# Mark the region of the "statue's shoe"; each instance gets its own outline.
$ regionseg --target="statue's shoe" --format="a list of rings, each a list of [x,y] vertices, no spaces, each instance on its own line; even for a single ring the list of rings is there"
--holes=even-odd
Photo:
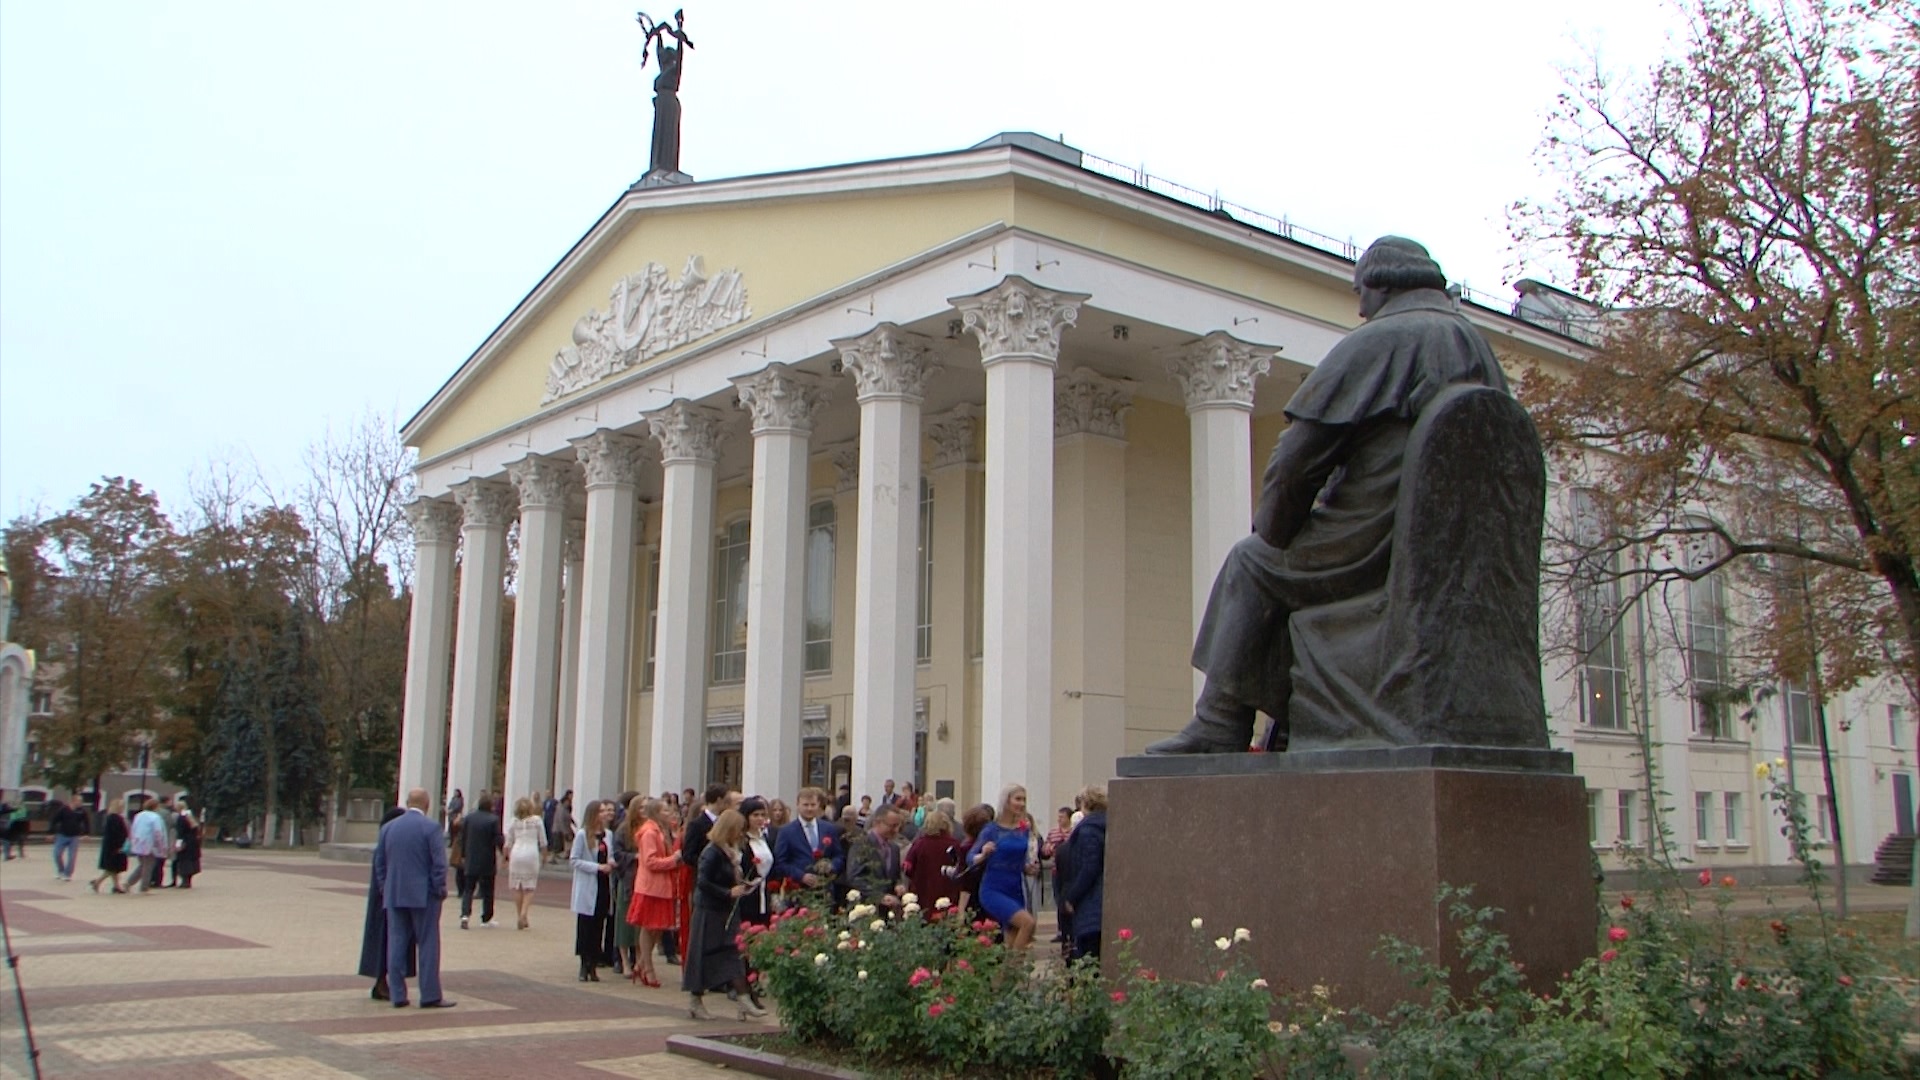
[[[1173,755],[1238,753],[1247,752],[1251,734],[1224,731],[1213,725],[1204,725],[1197,719],[1177,734],[1149,745],[1143,750],[1146,755]]]

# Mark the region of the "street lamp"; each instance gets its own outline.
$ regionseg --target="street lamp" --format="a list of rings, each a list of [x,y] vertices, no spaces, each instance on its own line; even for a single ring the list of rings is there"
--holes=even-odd
[[[140,762],[141,770],[140,785],[139,789],[144,798],[147,788],[147,780],[150,763],[152,744],[151,736],[142,736]]]

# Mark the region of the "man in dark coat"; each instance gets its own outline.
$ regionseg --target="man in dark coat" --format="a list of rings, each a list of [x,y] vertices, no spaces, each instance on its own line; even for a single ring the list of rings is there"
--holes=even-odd
[[[1088,788],[1083,795],[1084,816],[1069,837],[1062,863],[1066,869],[1059,896],[1061,905],[1071,910],[1070,959],[1086,956],[1099,957],[1102,935],[1104,884],[1104,852],[1106,840],[1106,798],[1104,789]]]
[[[370,868],[367,907],[363,923],[363,937],[358,972],[361,976],[375,979],[370,996],[375,1000],[390,1000],[387,978],[387,933],[385,904],[379,875]],[[387,811],[381,822],[381,827],[406,812],[403,806],[393,806]],[[412,977],[418,973],[413,955],[409,954],[405,961],[406,975]],[[376,841],[375,860],[379,862],[382,858],[380,842]]]
[[[500,817],[492,811],[492,797],[483,793],[478,798],[475,811],[463,819],[462,837],[465,873],[460,890],[460,929],[468,929],[475,893],[480,895],[482,927],[495,928],[494,914],[496,877],[500,855],[504,847],[504,833]]]
[[[717,817],[728,808],[730,789],[724,784],[710,784],[704,794],[704,810],[691,816],[686,827],[682,848],[682,859],[685,864],[698,870],[700,855],[708,844],[708,836]]]
[[[425,789],[414,788],[407,795],[407,812],[382,826],[374,857],[374,884],[382,891],[388,935],[388,988],[395,1008],[407,1006],[408,963],[417,956],[422,1008],[448,1008],[456,1003],[443,997],[440,981],[440,917],[447,890],[447,857],[442,830],[426,813],[431,801]]]
[[[1192,663],[1207,676],[1193,719],[1181,733],[1146,747],[1149,754],[1222,753],[1248,750],[1257,710],[1275,719],[1279,735],[1273,749],[1284,749],[1296,645],[1309,643],[1316,653],[1336,660],[1342,641],[1294,643],[1288,625],[1293,613],[1366,594],[1387,582],[1402,467],[1409,435],[1423,408],[1451,385],[1479,385],[1507,392],[1509,386],[1488,343],[1457,309],[1440,268],[1421,244],[1390,235],[1374,242],[1356,265],[1354,284],[1364,324],[1340,340],[1303,383],[1284,410],[1289,419],[1267,466],[1250,536],[1234,545],[1223,563],[1195,640]]]

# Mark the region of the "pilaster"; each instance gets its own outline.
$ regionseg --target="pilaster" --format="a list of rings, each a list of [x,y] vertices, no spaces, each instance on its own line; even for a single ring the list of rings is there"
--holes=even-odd
[[[584,519],[570,519],[563,528],[563,549],[564,585],[559,677],[555,717],[555,751],[551,767],[551,795],[558,799],[573,783],[576,761],[576,728],[579,693],[579,670],[583,607],[581,593],[583,588],[586,524]]]

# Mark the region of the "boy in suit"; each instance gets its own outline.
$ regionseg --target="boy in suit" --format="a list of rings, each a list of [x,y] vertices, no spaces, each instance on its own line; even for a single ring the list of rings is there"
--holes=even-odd
[[[775,838],[771,876],[784,879],[798,887],[813,888],[832,884],[844,874],[847,856],[842,830],[822,816],[829,800],[825,791],[815,787],[801,789],[796,799],[798,817],[780,829]],[[831,878],[823,877],[812,870],[821,859],[830,862],[832,870]]]
[[[443,997],[440,982],[439,914],[447,893],[447,854],[440,826],[426,815],[430,797],[424,789],[414,788],[407,795],[407,812],[382,826],[375,851],[374,881],[384,897],[388,936],[388,988],[395,1008],[408,1005],[406,982],[407,961],[417,948],[422,1008],[452,1008],[456,1003]]]

